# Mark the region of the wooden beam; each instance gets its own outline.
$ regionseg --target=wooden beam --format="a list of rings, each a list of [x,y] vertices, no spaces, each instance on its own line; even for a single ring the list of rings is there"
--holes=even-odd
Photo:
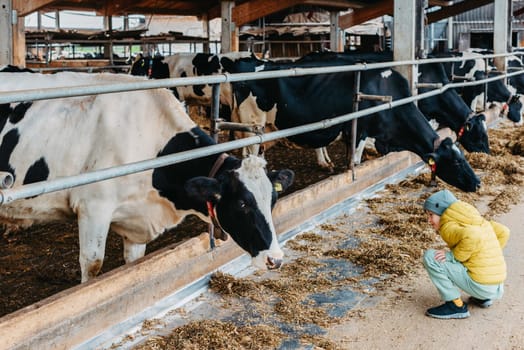
[[[360,8],[364,7],[361,2],[357,2],[342,0],[305,0],[301,2],[306,5],[311,5],[323,7],[332,9],[336,9],[345,10],[351,8]]]
[[[524,14],[524,7],[519,8],[521,9],[516,10],[513,12],[513,16],[516,17],[521,15]]]
[[[339,21],[339,25],[341,29],[346,29],[353,26],[363,23],[367,21],[387,14],[392,15],[394,10],[394,0],[384,0],[374,5],[365,8],[354,10],[353,12],[340,16]]]
[[[466,12],[470,10],[478,8],[493,2],[493,0],[465,0],[465,1],[457,3],[454,5],[443,8],[440,10],[427,14],[428,25],[429,24],[451,17],[460,13]]]
[[[105,2],[105,6],[102,7],[103,15],[110,15],[126,13],[126,10],[134,7],[143,4],[143,1],[139,0],[112,0]],[[155,9],[151,9],[151,11],[155,11]]]
[[[437,0],[429,0],[429,6],[440,6],[442,7],[447,6],[451,6],[453,3],[453,1]]]
[[[52,5],[57,0],[34,0],[30,1],[26,0],[13,0],[13,9],[16,10],[19,17],[24,17],[32,13],[41,9]]]
[[[232,19],[236,26],[240,26],[265,16],[288,8],[298,4],[303,3],[303,1],[297,0],[252,0],[236,6],[232,10]]]

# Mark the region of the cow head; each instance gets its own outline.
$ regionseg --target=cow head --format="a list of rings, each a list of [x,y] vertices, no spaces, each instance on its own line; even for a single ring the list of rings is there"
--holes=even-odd
[[[486,117],[484,114],[477,114],[468,119],[460,129],[457,133],[457,141],[469,152],[481,152],[489,154],[490,151],[489,146],[489,141],[487,132]]]
[[[511,95],[507,102],[503,106],[502,113],[507,116],[507,118],[516,123],[522,123],[522,116],[524,112],[524,105],[521,100],[520,95]]]
[[[295,174],[290,170],[273,171],[267,175],[264,168],[266,163],[261,157],[251,156],[242,160],[241,167],[221,173],[217,178],[203,177],[196,177],[186,182],[185,189],[191,199],[195,201],[206,202],[211,216],[215,215],[217,224],[232,237],[235,242],[252,256],[254,266],[261,268],[266,267],[270,269],[279,268],[282,262],[283,254],[279,246],[271,215],[271,211],[276,201],[278,194],[290,186]]]
[[[149,56],[145,57],[139,53],[135,59],[132,65],[130,72],[131,75],[142,76],[146,76],[151,79],[162,79],[171,77],[170,76],[168,64],[164,62],[163,63],[164,57],[158,56],[153,57]]]
[[[445,138],[436,149],[433,153],[427,154],[423,156],[423,160],[430,166],[432,173],[433,173],[444,181],[466,192],[475,192],[480,185],[480,180],[474,172],[461,151],[453,142],[450,138]]]

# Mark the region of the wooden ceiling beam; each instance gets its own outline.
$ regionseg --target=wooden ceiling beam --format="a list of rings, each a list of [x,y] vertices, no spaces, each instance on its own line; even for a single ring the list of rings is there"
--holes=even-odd
[[[235,6],[232,11],[233,20],[237,26],[239,26],[253,21],[257,19],[276,12],[281,11],[299,4],[304,4],[328,7],[341,9],[356,8],[364,7],[365,2],[361,1],[333,0],[280,0],[252,0]],[[220,10],[220,6],[215,6],[208,11],[207,15],[210,20],[221,16]]]
[[[429,6],[442,6],[440,7],[451,6],[453,3],[453,1],[437,0],[429,0]]]
[[[24,17],[34,12],[47,7],[51,6],[57,0],[34,0],[30,1],[24,0],[13,0],[13,9],[16,10],[19,17]]]
[[[513,12],[513,16],[517,17],[518,16],[522,15],[524,12],[524,7],[519,8],[521,9],[516,10]]]
[[[298,4],[304,3],[303,1],[297,0],[253,0],[235,6],[232,10],[232,20],[237,27],[253,21],[270,14],[284,10]]]
[[[140,0],[111,0],[106,2],[106,6],[99,10],[105,15],[114,15],[118,14],[119,15],[127,13],[131,9],[135,8],[143,4],[144,1]]]
[[[356,9],[352,12],[339,17],[339,27],[342,29],[346,29],[353,26],[363,23],[367,21],[387,14],[392,15],[394,11],[394,0],[384,0],[380,2],[368,7],[360,9]]]
[[[428,24],[430,24],[456,15],[465,12],[481,7],[493,2],[493,0],[465,0],[455,4],[441,9],[437,11],[429,13],[427,15]]]
[[[351,8],[360,8],[364,7],[361,1],[356,1],[336,0],[306,0],[301,2],[304,4],[335,9],[344,10]]]

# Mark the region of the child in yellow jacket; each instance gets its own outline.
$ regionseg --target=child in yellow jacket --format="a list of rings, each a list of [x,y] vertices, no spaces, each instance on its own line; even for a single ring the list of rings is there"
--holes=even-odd
[[[484,308],[489,307],[494,299],[500,299],[504,293],[503,284],[506,277],[506,265],[502,250],[508,240],[510,232],[507,227],[494,221],[488,221],[482,217],[475,207],[465,202],[458,200],[449,190],[441,190],[430,196],[424,203],[424,208],[428,216],[428,221],[438,232],[450,250],[438,250],[430,249],[424,253],[423,262],[431,280],[439,292],[441,299],[446,302],[439,306],[428,309],[426,315],[440,319],[465,318],[470,316],[467,305],[461,298],[461,290],[470,295],[469,302]]]

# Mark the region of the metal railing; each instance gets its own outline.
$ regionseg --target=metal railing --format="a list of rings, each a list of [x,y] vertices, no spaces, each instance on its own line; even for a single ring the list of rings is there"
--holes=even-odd
[[[56,179],[0,190],[0,205],[9,203],[19,199],[26,198],[118,177],[186,161],[192,159],[229,151],[243,147],[275,140],[299,134],[327,128],[337,124],[347,122],[360,117],[413,102],[421,99],[440,94],[449,89],[466,86],[482,84],[512,76],[523,74],[524,71],[516,71],[481,80],[458,83],[451,83],[428,92],[385,103],[369,108],[313,123],[227,142],[192,150],[141,161]],[[177,86],[200,84],[215,84],[236,82],[250,80],[300,76],[306,75],[368,70],[392,67],[411,64],[416,65],[428,63],[463,61],[471,58],[455,57],[457,58],[445,58],[362,64],[350,66],[339,66],[316,68],[298,68],[276,71],[264,71],[249,73],[223,74],[203,77],[174,78],[158,80],[146,80],[137,82],[82,86],[73,86],[53,88],[0,92],[0,104],[18,102],[97,94],[103,94],[147,89],[166,88]],[[491,58],[509,56],[517,53],[483,55],[486,58]],[[219,95],[215,93],[215,106]]]

